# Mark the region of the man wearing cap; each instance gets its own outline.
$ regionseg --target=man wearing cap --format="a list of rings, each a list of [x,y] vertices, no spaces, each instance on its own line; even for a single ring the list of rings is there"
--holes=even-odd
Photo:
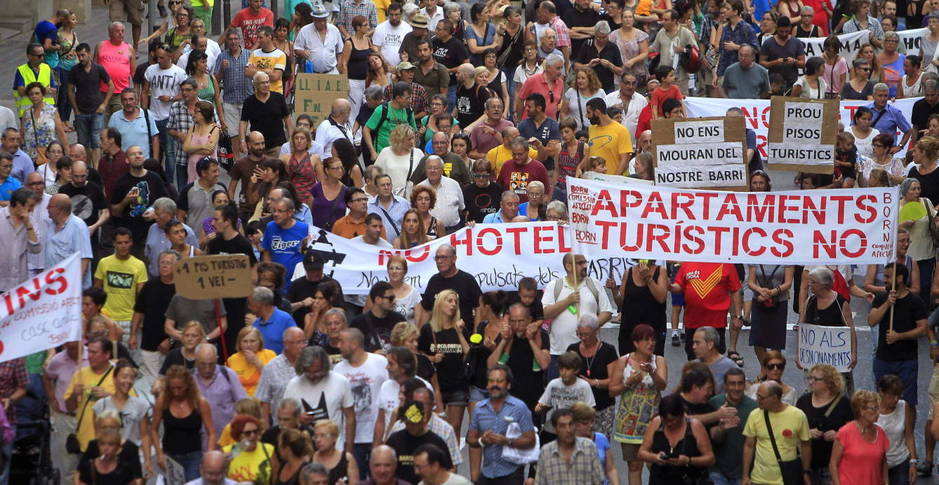
[[[303,258],[304,277],[295,279],[286,294],[287,298],[290,302],[293,318],[299,325],[303,324],[306,314],[309,313],[313,300],[313,296],[319,284],[329,280],[332,281],[332,277],[324,276],[323,270],[325,262],[320,255],[313,252],[307,252]]]
[[[414,114],[415,119],[420,119],[428,114],[427,103],[427,92],[421,84],[414,82],[415,73],[417,69],[415,65],[408,61],[403,61],[397,65],[396,70],[399,82],[408,83],[411,88],[410,100],[411,102],[410,106]],[[392,86],[390,83],[385,87],[384,96],[386,100],[392,100]]]
[[[402,3],[394,2],[388,8],[387,20],[381,23],[376,27],[372,37],[372,41],[375,47],[379,48],[379,53],[386,62],[391,65],[396,65],[400,63],[401,59],[399,51],[405,36],[412,31],[412,27],[406,23],[402,23]]]
[[[599,21],[596,25],[593,44],[585,43],[575,54],[574,62],[575,68],[589,68],[595,71],[604,91],[610,93],[616,90],[614,79],[621,75],[624,69],[620,50],[614,43],[608,42],[611,29],[607,21]]]
[[[345,65],[339,64],[338,59],[343,49],[343,35],[336,26],[328,22],[330,15],[321,2],[315,2],[312,10],[313,22],[301,28],[295,40],[294,47],[295,54],[303,60],[312,62],[312,72],[330,74],[345,74]]]
[[[342,0],[339,2],[339,12],[335,21],[343,39],[348,38],[356,31],[352,24],[352,19],[357,16],[362,16],[366,18],[370,28],[373,29],[378,25],[378,18],[376,4],[370,0]],[[316,11],[316,7],[314,7],[314,12]]]
[[[412,31],[405,35],[399,50],[402,60],[406,60],[416,65],[418,61],[418,53],[417,46],[418,42],[425,40],[429,40],[428,25],[428,17],[422,13],[418,12],[407,22],[412,26]]]

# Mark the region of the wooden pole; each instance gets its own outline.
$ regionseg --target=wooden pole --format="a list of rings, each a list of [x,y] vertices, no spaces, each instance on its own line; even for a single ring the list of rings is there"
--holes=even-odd
[[[898,251],[897,247],[898,245],[897,236],[895,236],[894,247],[894,251],[893,258],[892,262],[894,266],[894,272],[891,291],[895,291],[896,289],[897,274],[896,273],[897,256]],[[895,304],[890,307],[889,325],[888,330],[893,332],[894,314],[894,310]]]
[[[571,272],[572,279],[573,291],[579,293],[579,290],[577,281],[579,270],[576,258],[576,254],[572,254],[572,274]],[[575,306],[575,315],[579,314],[579,302]]]

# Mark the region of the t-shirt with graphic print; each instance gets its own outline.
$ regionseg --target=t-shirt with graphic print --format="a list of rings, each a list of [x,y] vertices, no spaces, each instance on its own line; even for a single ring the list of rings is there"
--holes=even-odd
[[[463,349],[456,329],[452,328],[433,333],[431,324],[422,326],[418,342],[418,350],[427,355],[439,353],[444,355],[443,360],[436,364],[440,387],[443,392],[455,389],[464,388],[466,384],[462,379]]]
[[[585,380],[576,377],[572,385],[566,385],[559,376],[549,382],[538,402],[544,406],[550,406],[551,409],[545,417],[545,431],[552,433],[556,433],[554,427],[551,423],[551,417],[557,410],[568,408],[577,402],[583,402],[593,407],[597,406],[590,386]]]
[[[289,288],[295,266],[302,261],[302,241],[309,236],[309,226],[305,223],[297,221],[289,228],[283,228],[274,221],[270,221],[266,227],[262,241],[262,248],[271,254],[271,260],[284,266],[287,272],[285,277],[286,285],[285,290]]]
[[[530,182],[535,181],[541,181],[546,188],[550,187],[549,183],[547,170],[543,164],[538,160],[530,159],[527,164],[521,165],[517,164],[514,159],[504,163],[500,171],[498,179],[499,185],[505,189],[514,191],[519,197],[519,202],[522,203],[528,202],[527,187]]]
[[[687,328],[699,328],[705,326],[711,326],[717,328],[725,328],[727,320],[726,316],[730,305],[730,294],[741,289],[741,284],[736,270],[732,264],[720,263],[686,262],[681,265],[675,280],[676,284],[682,287],[685,301],[685,320]]]
[[[137,285],[145,283],[148,279],[147,269],[143,262],[131,255],[127,259],[121,260],[115,254],[101,259],[95,272],[94,279],[102,281],[102,287],[108,298],[101,312],[116,321],[130,321],[133,316],[137,293]]]

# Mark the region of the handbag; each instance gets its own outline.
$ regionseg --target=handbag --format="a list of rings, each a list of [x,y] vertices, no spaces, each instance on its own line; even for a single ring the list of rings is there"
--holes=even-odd
[[[780,469],[784,485],[801,485],[803,482],[803,472],[801,460],[799,458],[789,461],[783,461],[779,452],[770,420],[768,411],[764,409],[764,418],[771,443],[778,465]]]
[[[540,453],[540,439],[538,433],[535,431],[535,443],[533,447],[527,450],[523,450],[503,445],[502,456],[505,460],[517,465],[525,465],[538,462]],[[520,427],[517,422],[513,422],[508,425],[505,436],[509,440],[521,437],[522,433]]]
[[[767,278],[763,265],[759,265],[760,273],[763,277],[757,277],[759,284],[766,289],[772,285],[773,278],[780,267],[779,265],[774,266],[773,270]],[[777,307],[780,295],[776,295],[766,300],[759,302],[765,309],[772,309]]]
[[[82,454],[81,446],[76,433],[81,424],[90,399],[86,399],[76,424],[76,431],[69,434],[66,439],[66,451],[71,454]],[[99,380],[94,387],[98,387],[108,376],[113,369],[112,365]]]

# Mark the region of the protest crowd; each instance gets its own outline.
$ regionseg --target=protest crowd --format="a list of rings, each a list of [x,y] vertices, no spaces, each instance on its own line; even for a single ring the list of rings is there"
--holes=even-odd
[[[65,9],[38,23],[23,59],[5,59],[15,104],[0,109],[0,293],[15,289],[77,253],[81,261],[81,339],[0,363],[0,483],[118,484],[395,485],[527,484],[902,485],[937,474],[939,374],[918,367],[921,341],[939,363],[939,270],[939,2],[931,0],[653,0],[488,0],[484,1],[290,0],[274,12],[266,0],[231,1],[234,15],[213,30],[213,0],[160,0],[164,23],[154,32],[143,31],[139,0],[109,0],[108,39],[90,44],[77,37],[75,14]],[[555,273],[486,281],[462,256],[459,232],[502,225],[526,241],[573,226],[570,187],[581,179],[625,186],[701,182],[692,171],[657,175],[655,124],[706,116],[745,119],[740,181],[681,186],[772,193],[773,186],[861,193],[900,187],[889,264],[761,264],[642,259],[593,275],[587,255],[571,248],[553,255]],[[831,171],[768,171],[766,118],[771,95],[842,103]],[[201,300],[177,294],[178,266],[207,255],[245,255],[252,279],[249,295]],[[841,361],[804,366],[789,334],[790,323],[841,328],[847,350]],[[382,265],[364,287],[334,276],[347,262],[315,246],[329,240],[381,256]],[[343,88],[315,115],[298,108],[309,74],[332,75]],[[666,347],[683,348],[688,363],[669,370]],[[876,346],[859,350],[856,328],[871,327]],[[799,366],[805,384],[783,380],[785,366]],[[851,299],[868,307],[867,321],[856,321]],[[858,373],[873,374],[873,389],[854,386]],[[24,471],[24,449],[45,449]],[[435,268],[424,278],[413,271],[425,257]],[[872,367],[858,366],[858,353],[874,351]],[[737,348],[753,347],[758,362],[745,362]],[[617,328],[615,343],[599,338],[603,326]],[[929,389],[918,389],[920,371],[933,375]],[[918,440],[916,415],[929,416]]]

